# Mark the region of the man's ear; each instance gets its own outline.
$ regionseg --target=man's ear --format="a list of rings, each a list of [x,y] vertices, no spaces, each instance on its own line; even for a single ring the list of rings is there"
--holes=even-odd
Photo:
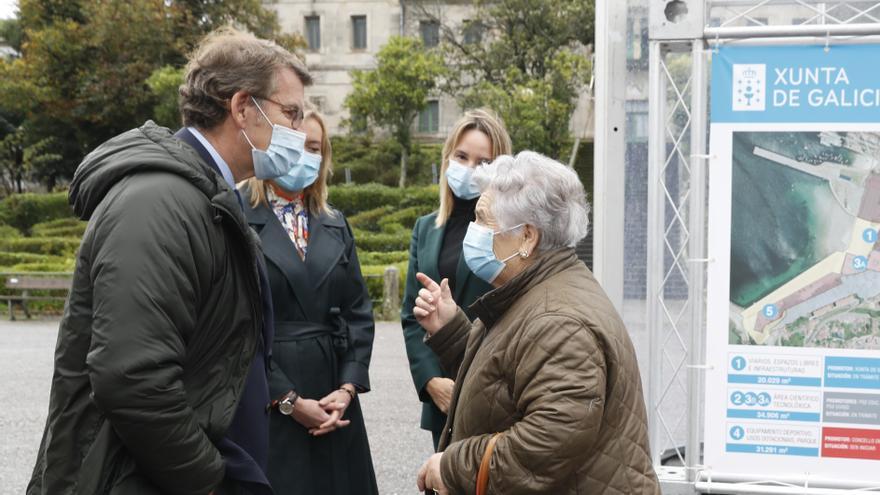
[[[251,95],[241,89],[235,93],[230,100],[230,114],[233,120],[240,129],[245,128],[246,118],[246,113],[252,110],[253,104],[251,100]]]

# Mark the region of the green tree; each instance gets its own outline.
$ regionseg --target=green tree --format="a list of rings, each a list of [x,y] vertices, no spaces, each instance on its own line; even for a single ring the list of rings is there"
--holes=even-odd
[[[23,35],[19,19],[15,18],[11,19],[0,19],[0,40],[6,43],[17,52],[20,53]]]
[[[523,75],[518,68],[511,68],[508,75],[498,83],[483,81],[471,86],[459,94],[459,100],[465,108],[485,106],[495,109],[505,122],[512,141],[517,149],[528,149],[540,152],[552,157],[561,158],[571,144],[569,124],[577,102],[577,88],[573,86],[572,81],[583,80],[590,67],[586,59],[566,52],[558,52],[549,63],[552,67],[543,78],[530,78]]]
[[[412,126],[414,120],[427,104],[427,98],[445,72],[442,57],[436,52],[425,50],[420,40],[414,38],[394,36],[377,54],[377,67],[373,70],[351,72],[353,88],[344,103],[351,113],[349,124],[354,129],[366,122],[387,129],[401,147],[399,187],[405,187],[407,178],[407,163],[412,141]]]
[[[180,126],[181,120],[178,104],[179,88],[183,81],[184,74],[182,69],[171,66],[165,66],[154,71],[147,80],[147,84],[158,102],[154,107],[153,114],[157,123],[170,128],[174,128]]]
[[[13,193],[23,193],[22,183],[27,178],[39,178],[47,170],[51,170],[53,165],[60,160],[61,156],[52,152],[53,142],[52,138],[45,138],[35,142],[28,142],[29,136],[24,127],[18,127],[7,133],[0,141],[0,182],[6,195]],[[8,126],[8,122],[2,122]]]
[[[584,91],[590,76],[589,56],[594,34],[594,0],[475,0],[474,5],[475,12],[468,24],[450,24],[440,13],[434,0],[416,0],[415,7],[420,17],[432,18],[441,25],[442,43],[441,48],[453,75],[444,82],[444,90],[457,97],[463,107],[488,106],[496,110],[506,122],[516,149],[533,149],[558,158],[565,152],[571,141],[569,123],[579,97]]]
[[[18,24],[21,30],[21,58],[0,62],[0,114],[21,115],[29,144],[51,138],[54,152],[62,158],[46,169],[45,179],[50,186],[57,178],[69,177],[85,154],[102,142],[151,118],[157,118],[167,124],[172,122],[167,113],[167,83],[162,74],[153,89],[147,80],[163,67],[181,67],[190,51],[204,34],[219,26],[233,24],[253,31],[259,35],[274,38],[288,46],[297,42],[295,37],[281,35],[275,14],[264,8],[260,0],[235,0],[220,2],[213,0],[112,0],[98,2],[79,0],[21,0]],[[157,109],[166,112],[159,116],[153,114]]]

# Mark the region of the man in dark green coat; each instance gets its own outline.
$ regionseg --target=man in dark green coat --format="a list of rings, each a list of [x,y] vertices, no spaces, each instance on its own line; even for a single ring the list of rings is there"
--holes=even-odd
[[[272,493],[263,473],[268,453],[268,417],[267,354],[271,344],[271,305],[265,304],[259,240],[245,220],[235,183],[254,175],[257,152],[267,149],[279,125],[294,128],[302,113],[303,86],[310,81],[302,63],[286,50],[248,34],[228,29],[210,35],[191,58],[181,95],[181,108],[186,129],[175,135],[151,122],[111,139],[89,154],[76,171],[69,196],[77,216],[90,221],[77,256],[73,284],[59,330],[47,423],[27,495],[110,494],[250,495]],[[257,100],[281,102],[259,111]]]

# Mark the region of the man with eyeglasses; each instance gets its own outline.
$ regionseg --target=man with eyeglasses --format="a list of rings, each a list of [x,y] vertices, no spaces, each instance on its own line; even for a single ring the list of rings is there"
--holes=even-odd
[[[260,495],[273,493],[265,476],[268,453],[268,366],[273,335],[272,308],[258,240],[244,218],[235,184],[253,176],[268,180],[286,174],[303,154],[300,132],[305,87],[313,81],[301,61],[277,44],[228,28],[210,34],[191,57],[179,95],[184,128],[175,134],[150,122],[107,141],[88,155],[77,169],[70,190],[70,201],[78,215],[90,222],[78,254],[72,289],[59,330],[48,418],[28,494],[93,493],[124,494]]]

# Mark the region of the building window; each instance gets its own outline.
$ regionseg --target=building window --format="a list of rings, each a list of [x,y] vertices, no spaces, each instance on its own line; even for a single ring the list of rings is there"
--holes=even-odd
[[[367,47],[367,29],[366,16],[362,15],[358,15],[354,16],[351,16],[352,28],[352,48],[356,50],[365,50]]]
[[[309,100],[312,106],[319,112],[326,112],[326,97],[322,96],[310,96]]]
[[[625,104],[626,120],[626,129],[627,135],[632,142],[647,142],[648,138],[648,128],[649,124],[648,113],[648,104],[647,100],[626,100]]]
[[[418,129],[420,133],[433,134],[439,131],[439,100],[432,100],[428,102],[426,107],[420,112]]]
[[[628,35],[627,38],[627,60],[630,62],[647,62],[649,32],[648,31],[648,21],[647,17],[630,17],[627,22]]]
[[[432,47],[436,47],[439,43],[439,23],[435,21],[420,21],[420,30],[421,38],[425,47],[431,48]]]
[[[320,16],[305,16],[306,39],[309,51],[319,51],[321,47],[320,24]]]
[[[474,44],[479,43],[482,41],[484,26],[478,21],[464,20],[463,36],[464,44]]]

